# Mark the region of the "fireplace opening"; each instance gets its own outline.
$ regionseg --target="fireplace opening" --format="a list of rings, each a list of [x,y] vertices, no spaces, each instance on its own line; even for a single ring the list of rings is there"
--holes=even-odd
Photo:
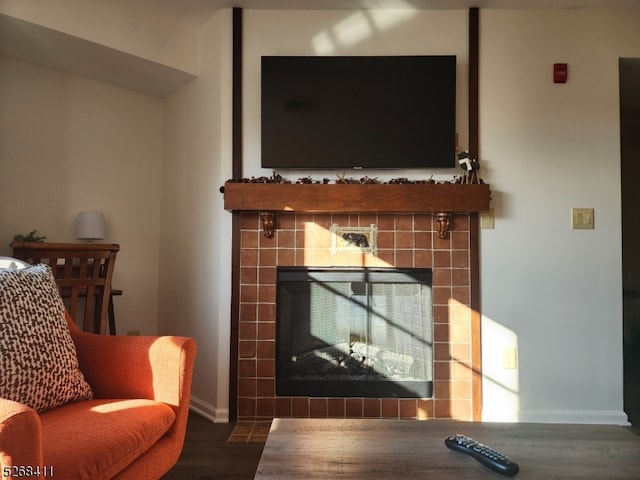
[[[325,268],[279,267],[277,277],[276,322],[276,395],[281,396],[403,398],[428,398],[433,396],[433,360],[432,269],[414,268]]]

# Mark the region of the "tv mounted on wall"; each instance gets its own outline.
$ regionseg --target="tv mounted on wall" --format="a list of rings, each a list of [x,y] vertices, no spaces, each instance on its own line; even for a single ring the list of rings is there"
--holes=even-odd
[[[263,56],[262,60],[261,99],[261,167],[279,169],[341,169],[364,168],[380,169],[455,168],[456,56],[308,56]]]

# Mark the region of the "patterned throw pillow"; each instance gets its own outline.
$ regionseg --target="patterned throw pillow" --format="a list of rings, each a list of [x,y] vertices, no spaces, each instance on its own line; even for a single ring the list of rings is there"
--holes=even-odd
[[[64,306],[50,267],[46,265],[37,265],[18,270],[0,270],[0,397],[23,403],[40,412],[74,401],[90,399],[94,395],[79,369],[75,348],[64,315]]]

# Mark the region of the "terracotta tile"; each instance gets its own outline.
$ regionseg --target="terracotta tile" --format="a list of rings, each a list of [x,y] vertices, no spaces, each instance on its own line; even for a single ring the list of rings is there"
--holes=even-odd
[[[328,414],[328,410],[327,399],[321,398],[309,398],[309,418],[327,418]]]
[[[445,238],[440,238],[438,232],[434,232],[432,235],[432,244],[434,250],[451,250],[451,236],[449,235]]]
[[[257,327],[255,322],[239,322],[238,337],[240,341],[244,341],[248,340],[255,341],[257,338]]]
[[[447,343],[442,343],[436,342],[433,346],[433,355],[434,361],[448,361],[452,359],[450,349],[450,345]]]
[[[238,364],[238,374],[239,378],[245,378],[256,377],[256,359],[239,359]]]
[[[238,396],[243,397],[256,397],[257,388],[256,379],[250,379],[244,378],[246,379],[239,379],[238,384]]]
[[[274,267],[276,264],[277,254],[277,250],[274,248],[261,248],[259,255],[259,265],[262,267]]]
[[[452,403],[453,410],[452,414],[452,418],[457,420],[468,421],[472,421],[472,402],[469,400],[454,400]]]
[[[465,230],[468,231],[470,227],[469,218],[469,214],[453,214],[451,220],[451,231],[461,231]]]
[[[253,248],[257,248],[259,240],[258,238],[259,234],[257,231],[245,230],[241,230],[241,239],[240,244],[242,249]]]
[[[452,289],[452,298],[462,304],[468,305],[470,301],[470,290],[468,286],[453,286]]]
[[[240,303],[240,321],[255,321],[257,315],[256,304],[252,302],[250,303]]]
[[[363,398],[346,398],[346,405],[345,416],[353,418],[362,418],[363,412]]]
[[[377,255],[380,260],[388,265],[393,266],[395,266],[395,259],[394,250],[392,249],[378,249],[378,251]]]
[[[455,268],[469,268],[469,252],[465,250],[453,250],[451,253],[451,266]]]
[[[400,418],[416,418],[417,414],[417,400],[413,399],[399,399],[399,414]]]
[[[451,363],[451,377],[453,380],[472,381],[473,372],[472,368],[466,363],[455,361]]]
[[[258,358],[265,359],[275,359],[275,341],[265,341],[259,340],[257,343],[257,352]]]
[[[279,230],[294,230],[296,225],[296,213],[291,213],[279,212],[277,215],[277,222]]]
[[[275,384],[274,379],[257,379],[257,397],[266,397],[275,398]]]
[[[379,231],[391,231],[395,230],[395,215],[391,214],[378,214],[378,227]]]
[[[263,302],[272,303],[275,301],[276,295],[276,289],[275,285],[260,285],[258,291],[258,298],[259,302]]]
[[[299,418],[309,418],[309,399],[305,397],[293,397],[292,400],[292,416]]]
[[[380,418],[381,414],[382,404],[381,399],[377,398],[365,398],[363,401],[363,418]]]
[[[450,352],[451,358],[455,360],[466,364],[470,364],[471,358],[471,348],[470,344],[462,343],[455,343],[450,345]]]
[[[273,418],[275,413],[275,398],[258,398],[256,404],[256,414],[257,418]]]
[[[451,249],[465,250],[469,248],[469,235],[468,231],[458,232],[455,231],[450,233],[451,239]]]
[[[295,232],[292,230],[276,230],[276,245],[278,249],[294,248],[295,244]]]
[[[256,400],[253,398],[238,397],[238,415],[239,419],[248,418],[254,419],[256,414]]]
[[[434,399],[434,418],[451,418],[452,408],[451,401],[447,399]]]
[[[433,259],[434,257],[433,263],[434,269],[439,267],[444,268],[449,268],[451,265],[451,253],[446,250],[435,250],[433,253]]]
[[[443,380],[447,381],[452,379],[450,370],[454,362],[446,361],[434,361],[433,380]]]
[[[408,231],[404,232],[403,231],[396,232],[395,239],[395,249],[414,249],[414,236],[413,232]]]
[[[314,224],[320,229],[327,231],[329,230],[332,224],[332,215],[330,214],[314,214]]]
[[[449,325],[442,323],[433,323],[433,340],[436,342],[449,342]]]
[[[258,277],[259,285],[263,286],[266,285],[275,285],[277,281],[277,270],[275,264],[268,266],[261,266],[258,270]]]
[[[238,354],[239,358],[244,359],[256,358],[256,341],[249,341],[239,340]]]
[[[399,418],[399,404],[398,399],[384,398],[386,399],[382,399],[382,409],[381,414],[382,418]]]
[[[434,398],[441,399],[447,399],[451,398],[451,381],[436,380],[432,383],[434,383]]]
[[[472,396],[472,385],[471,381],[453,381],[451,387],[451,398],[458,400],[463,399],[471,400]]]
[[[252,285],[257,284],[257,267],[241,267],[240,272],[240,284]]]
[[[241,249],[240,254],[240,261],[241,265],[245,267],[254,266],[258,266],[258,255],[259,249]]]
[[[252,302],[252,303],[257,301],[257,297],[258,289],[257,285],[242,285],[240,291],[240,301],[245,303],[248,302]]]
[[[414,214],[414,227],[415,231],[433,231],[432,222],[432,214]]]
[[[445,304],[446,305],[434,305],[433,310],[434,323],[448,323],[449,321],[450,310],[449,306]]]
[[[452,296],[452,289],[448,287],[434,286],[432,289],[433,301],[434,305],[448,305],[449,301]]]
[[[432,399],[418,399],[417,404],[417,418],[421,420],[429,419],[434,418],[434,403]]]
[[[378,220],[377,214],[373,213],[364,213],[359,215],[358,216],[358,221],[356,225],[363,227],[370,227],[372,224],[377,226]]]
[[[452,279],[452,270],[448,268],[434,268],[432,277],[433,285],[437,285],[442,286],[451,285]]]
[[[243,213],[241,216],[241,229],[257,230],[261,229],[260,223],[259,221],[259,217],[257,213]]]
[[[346,399],[342,398],[328,398],[327,403],[328,417],[333,418],[344,418],[346,410]]]
[[[264,378],[275,378],[275,364],[274,359],[257,359],[256,368],[256,376]]]
[[[471,342],[471,330],[468,325],[455,324],[451,324],[449,332],[449,337],[450,335],[449,341],[454,342]]]
[[[295,213],[295,226],[296,230],[305,230],[306,224],[314,222],[314,215],[310,213]]]
[[[457,268],[452,270],[452,275],[451,284],[454,286],[466,286],[470,285],[469,269],[464,268]]]
[[[276,318],[276,310],[275,303],[259,303],[257,309],[258,310],[257,317],[258,321],[265,322],[275,322]]]
[[[378,249],[394,249],[394,238],[395,236],[393,232],[389,231],[379,231],[377,238],[377,245]]]
[[[331,224],[336,224],[341,227],[348,226],[357,226],[357,223],[351,223],[351,216],[348,214],[344,213],[339,213],[337,214],[332,214],[331,217]]]
[[[277,397],[275,405],[275,417],[283,417],[287,418],[292,416],[292,399],[289,397]]]
[[[277,254],[277,265],[282,266],[290,266],[295,264],[296,251],[292,248],[279,248]]]
[[[413,231],[414,228],[413,223],[413,214],[397,214],[395,217],[395,231]]]
[[[261,340],[267,340],[276,341],[276,335],[275,322],[259,322],[257,330],[257,338]]]
[[[395,266],[399,268],[410,268],[414,266],[414,261],[413,250],[395,250]]]
[[[429,232],[417,232],[414,236],[414,240],[415,248],[420,249],[427,250],[431,250],[433,247],[433,243],[432,234]]]

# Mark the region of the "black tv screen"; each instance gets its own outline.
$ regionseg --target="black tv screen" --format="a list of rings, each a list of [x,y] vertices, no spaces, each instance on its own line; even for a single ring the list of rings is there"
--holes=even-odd
[[[262,61],[261,98],[261,163],[263,168],[300,169],[333,169],[374,168],[378,169],[453,168],[455,164],[456,56],[337,56],[333,57],[263,56]]]

